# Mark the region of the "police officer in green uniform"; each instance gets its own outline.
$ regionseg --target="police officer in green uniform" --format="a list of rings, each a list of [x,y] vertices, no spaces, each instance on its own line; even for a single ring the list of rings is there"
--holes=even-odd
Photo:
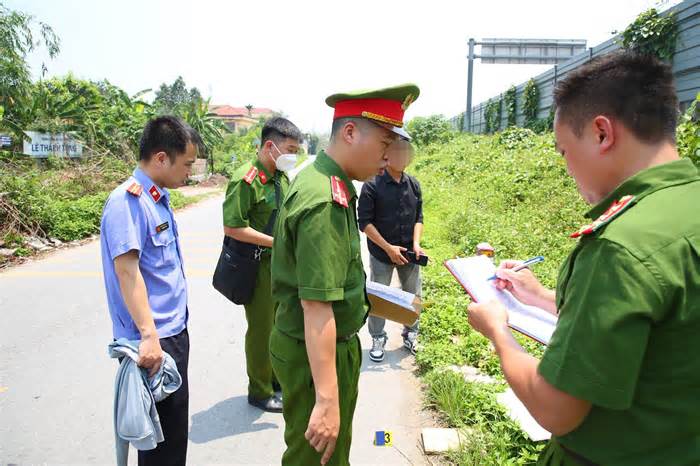
[[[493,303],[469,305],[469,322],[493,342],[509,385],[539,423],[554,435],[537,462],[541,465],[683,466],[700,464],[700,272],[700,173],[690,160],[679,160],[675,144],[677,101],[670,67],[654,58],[621,51],[592,62],[566,76],[555,88],[556,115],[554,128],[558,148],[585,201],[595,206],[586,214],[594,221],[571,234],[578,242],[560,269],[556,292],[544,289],[529,271],[512,272],[515,262],[507,261],[499,267],[497,286],[510,289],[520,300],[559,314],[557,328],[540,362],[523,351],[506,327],[507,317],[503,308]]]
[[[228,186],[223,208],[224,234],[241,242],[257,245],[266,248],[262,253],[254,290],[251,301],[244,306],[248,325],[245,337],[246,367],[249,380],[248,393],[248,403],[268,412],[282,412],[282,401],[275,393],[279,388],[272,369],[269,352],[269,339],[274,319],[275,307],[271,294],[271,255],[273,223],[272,215],[288,190],[289,181],[284,172],[294,168],[302,134],[292,122],[278,116],[266,122],[262,130],[260,147],[255,163],[245,163],[235,171]]]
[[[329,148],[318,155],[314,163],[298,174],[280,211],[275,233],[272,263],[272,293],[279,306],[270,342],[270,351],[274,370],[281,384],[284,401],[285,437],[287,448],[282,459],[282,465],[349,464],[352,422],[358,391],[361,351],[357,333],[367,318],[367,303],[356,211],[357,194],[351,180],[366,180],[380,173],[387,164],[385,149],[398,137],[396,132],[402,127],[404,111],[419,94],[417,86],[409,84],[385,89],[332,95],[325,102],[335,110]]]

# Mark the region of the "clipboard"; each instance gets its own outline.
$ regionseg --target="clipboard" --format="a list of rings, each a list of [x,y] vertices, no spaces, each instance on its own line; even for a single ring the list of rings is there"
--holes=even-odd
[[[495,288],[489,278],[495,273],[496,267],[487,256],[472,256],[474,257],[450,259],[444,262],[445,267],[447,268],[469,296],[476,302],[485,302],[496,299],[502,303],[508,312],[508,326],[513,329],[544,345],[548,344],[555,329],[558,320],[556,316],[538,307],[526,305],[519,301],[507,290],[502,291]]]
[[[403,324],[410,327],[418,320],[422,306],[421,299],[413,294],[399,289],[374,282],[368,280],[366,284],[366,292],[371,305],[370,310],[370,314]]]

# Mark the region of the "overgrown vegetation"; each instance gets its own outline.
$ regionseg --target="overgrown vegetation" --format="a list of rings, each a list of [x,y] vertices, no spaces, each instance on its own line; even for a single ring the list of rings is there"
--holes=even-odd
[[[516,126],[517,108],[517,91],[515,86],[511,86],[506,92],[504,96],[504,104],[506,112],[507,127]]]
[[[408,122],[406,126],[406,130],[411,136],[414,143],[421,146],[433,143],[445,143],[451,140],[453,133],[450,123],[441,115],[433,115],[429,117],[417,117]]]
[[[641,53],[654,55],[663,60],[671,60],[674,54],[678,35],[678,29],[674,12],[664,15],[660,15],[656,9],[652,8],[642,13],[621,33],[620,40],[621,46]]]
[[[0,1],[0,135],[9,136],[11,145],[0,151],[0,248],[9,249],[18,257],[32,253],[26,245],[29,237],[53,238],[68,242],[97,233],[102,206],[110,190],[129,176],[135,164],[141,132],[148,119],[161,114],[174,114],[184,119],[203,136],[205,153],[211,153],[225,142],[226,127],[209,112],[209,105],[196,88],[188,89],[181,76],[172,84],[162,84],[151,104],[142,99],[150,90],[146,89],[132,96],[108,81],[87,81],[69,75],[59,78],[43,79],[47,68],[43,64],[39,80],[32,81],[26,55],[38,48],[45,48],[51,59],[60,52],[60,40],[49,26],[24,13],[7,9]],[[83,157],[79,160],[67,160],[55,157],[39,161],[21,155],[28,131],[69,134],[83,144]],[[172,206],[178,207],[192,201],[175,193]],[[10,260],[3,253],[0,263]],[[221,171],[225,171],[225,164],[221,164]]]
[[[430,299],[421,317],[421,349],[416,359],[428,387],[428,402],[440,412],[448,426],[468,429],[466,438],[471,439],[463,449],[450,455],[449,459],[458,465],[534,464],[541,446],[529,441],[515,424],[508,420],[495,400],[496,394],[504,389],[503,384],[489,385],[465,381],[461,375],[443,370],[448,365],[471,365],[483,373],[503,380],[498,361],[486,339],[471,329],[467,321],[468,297],[441,263],[451,257],[473,255],[477,243],[487,241],[495,247],[498,260],[506,258],[525,258],[544,253],[548,259],[536,270],[546,286],[554,286],[557,267],[574,245],[568,235],[585,220],[582,215],[586,210],[576,191],[574,183],[567,174],[563,159],[554,151],[552,133],[538,135],[528,129],[510,128],[493,136],[457,135],[450,144],[432,144],[419,149],[413,170],[423,187],[426,224],[425,245],[431,255],[431,262],[424,270],[423,294]],[[518,337],[527,350],[538,357],[543,348],[533,341]]]
[[[693,103],[688,109],[680,118],[677,130],[677,142],[679,153],[683,156],[690,158],[696,165],[700,167],[700,92]]]
[[[485,111],[484,117],[485,123],[485,133],[492,133],[500,129],[501,119],[501,112],[502,102],[500,98],[496,98],[489,101],[486,106]]]
[[[512,127],[491,136],[458,134],[448,143],[434,143],[419,147],[412,171],[422,183],[426,226],[424,246],[432,257],[423,274],[423,293],[426,298],[426,306],[421,316],[421,349],[415,358],[427,386],[427,403],[438,411],[447,426],[464,429],[468,442],[461,450],[451,453],[447,459],[458,465],[534,464],[542,446],[528,440],[516,425],[506,418],[494,397],[505,387],[499,363],[488,341],[468,325],[466,309],[470,299],[442,264],[447,258],[474,255],[476,243],[487,241],[495,247],[497,261],[507,258],[525,258],[544,253],[546,260],[535,271],[546,287],[554,287],[559,265],[575,245],[568,235],[587,220],[582,216],[588,209],[581,199],[560,155],[555,152],[553,133],[537,134],[529,129]],[[696,103],[682,116],[677,135],[679,153],[700,163],[700,129]],[[462,376],[445,368],[465,365],[471,366],[502,383],[492,384],[465,381]],[[516,337],[533,356],[541,357],[543,346],[516,333]]]
[[[531,78],[526,84],[523,91],[523,104],[522,104],[524,119],[524,127],[529,128],[536,123],[539,109],[539,99],[540,101],[539,89],[535,80]]]

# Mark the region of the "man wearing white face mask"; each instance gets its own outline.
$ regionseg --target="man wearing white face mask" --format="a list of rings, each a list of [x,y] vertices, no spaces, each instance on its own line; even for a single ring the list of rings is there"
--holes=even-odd
[[[282,412],[282,400],[276,393],[279,389],[270,361],[269,340],[274,320],[275,308],[271,295],[270,253],[273,242],[272,233],[278,209],[290,184],[285,172],[295,167],[297,154],[302,137],[300,130],[291,122],[278,116],[268,121],[262,129],[261,144],[255,161],[244,164],[235,171],[229,184],[223,206],[224,234],[232,239],[232,247],[250,251],[249,244],[259,246],[260,261],[251,299],[244,305],[248,327],[245,337],[247,372],[249,378],[248,403],[268,412]]]

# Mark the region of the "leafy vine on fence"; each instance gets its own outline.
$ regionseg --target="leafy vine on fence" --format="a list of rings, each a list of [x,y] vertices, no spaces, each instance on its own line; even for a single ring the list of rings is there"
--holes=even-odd
[[[497,99],[490,100],[486,106],[485,113],[485,129],[487,133],[492,133],[496,131],[500,128],[501,114],[501,98],[495,98]]]
[[[539,108],[539,89],[534,79],[530,79],[525,85],[523,93],[523,103],[524,125],[525,127],[529,127],[536,122]]]
[[[517,99],[517,92],[515,86],[511,86],[506,92],[504,96],[504,104],[506,112],[507,120],[507,125],[508,127],[516,125],[516,121],[517,111],[516,107]]]
[[[637,51],[641,53],[654,55],[663,60],[671,60],[674,54],[678,33],[678,28],[674,12],[664,15],[660,15],[655,8],[651,8],[638,16],[621,34],[621,38],[620,43],[623,48]]]

